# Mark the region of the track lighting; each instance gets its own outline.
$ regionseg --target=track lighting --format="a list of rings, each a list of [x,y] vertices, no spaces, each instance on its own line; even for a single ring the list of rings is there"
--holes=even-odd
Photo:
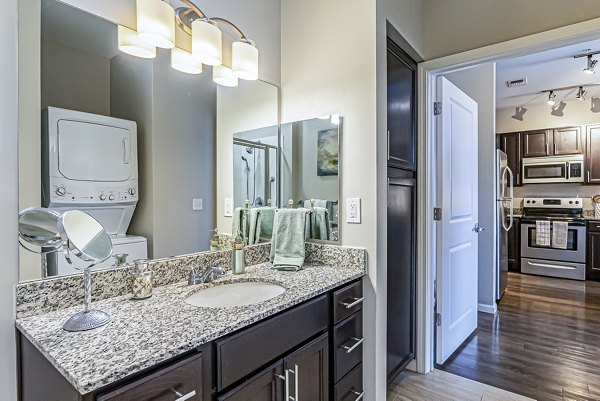
[[[578,91],[576,97],[578,100],[583,101],[585,100],[585,96],[587,93],[587,91],[583,89],[583,86],[580,86],[578,89]]]
[[[595,72],[595,65],[597,64],[598,60],[593,60],[593,55],[588,55],[587,58],[587,65],[585,69],[583,71],[586,73],[590,74],[594,74]]]
[[[553,90],[552,89],[549,93],[548,99],[547,103],[551,106],[554,106],[556,102],[557,95],[555,94]]]

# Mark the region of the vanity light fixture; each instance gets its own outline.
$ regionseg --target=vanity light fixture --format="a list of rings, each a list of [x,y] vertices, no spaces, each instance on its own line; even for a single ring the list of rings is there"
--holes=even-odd
[[[192,53],[195,58],[204,64],[212,66],[218,66],[222,64],[222,34],[215,22],[207,19],[206,20],[198,19],[191,22],[192,40]]]
[[[586,89],[585,91],[583,87],[584,86],[579,86],[578,91],[576,96],[577,100],[583,101],[585,100],[585,96],[587,93]]]
[[[598,61],[599,60],[593,60],[593,54],[592,56],[591,54],[587,56],[587,65],[585,69],[583,71],[586,73],[590,74],[594,74],[595,72],[595,67]]]
[[[553,90],[552,89],[549,93],[548,99],[547,103],[551,106],[554,106],[556,102],[557,95],[555,94]]]
[[[149,59],[156,57],[156,47],[147,43],[139,38],[137,32],[124,26],[118,25],[118,47],[120,51],[133,56]]]
[[[238,77],[233,73],[232,69],[229,68],[223,65],[213,66],[213,81],[218,84],[223,86],[230,87],[234,87],[238,85]]]
[[[189,74],[200,74],[202,71],[202,64],[200,61],[193,57],[192,53],[176,47],[171,50],[171,67],[178,71],[183,72]]]
[[[254,42],[248,39],[242,39],[232,44],[232,72],[239,78],[247,80],[258,80],[258,51],[254,44]]]
[[[175,11],[168,2],[161,0],[136,0],[137,14],[137,24],[138,36],[144,41],[157,47],[169,49],[175,47]]]

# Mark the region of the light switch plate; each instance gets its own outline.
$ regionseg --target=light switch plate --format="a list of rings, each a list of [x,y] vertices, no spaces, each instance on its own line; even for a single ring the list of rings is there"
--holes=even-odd
[[[194,211],[204,210],[203,209],[203,199],[201,198],[195,198],[194,200],[193,198],[193,203],[192,207]]]
[[[233,198],[225,198],[224,201],[224,216],[227,217],[233,217]]]
[[[361,224],[361,198],[346,198],[346,223],[356,223]]]

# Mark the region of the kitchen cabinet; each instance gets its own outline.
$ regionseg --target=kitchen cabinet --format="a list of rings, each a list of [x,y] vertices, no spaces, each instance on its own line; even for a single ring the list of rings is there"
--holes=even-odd
[[[388,153],[387,157],[389,166],[416,171],[416,135],[417,131],[416,108],[416,63],[393,42],[388,39],[387,56],[387,107]]]
[[[511,272],[520,272],[520,218],[513,218],[513,225],[508,232],[508,270]]]
[[[596,220],[591,220],[587,222],[587,233],[586,256],[586,280],[600,281],[600,221]]]
[[[523,141],[523,157],[534,157],[551,156],[552,140],[551,130],[535,130],[522,133]]]
[[[553,155],[558,156],[563,155],[580,154],[584,154],[584,142],[582,136],[582,131],[581,127],[568,127],[564,128],[552,129]]]
[[[591,125],[587,127],[586,138],[585,176],[584,177],[586,184],[600,184],[600,124],[596,125]]]
[[[522,186],[522,160],[523,156],[522,141],[522,136],[520,132],[516,132],[512,133],[501,134],[497,137],[499,141],[498,148],[507,154],[507,165],[512,170],[514,179],[513,184],[515,186]]]

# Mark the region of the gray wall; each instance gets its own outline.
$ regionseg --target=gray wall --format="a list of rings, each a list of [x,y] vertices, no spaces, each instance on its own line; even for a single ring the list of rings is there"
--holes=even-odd
[[[0,13],[0,52],[3,60],[0,64],[0,129],[0,170],[3,176],[3,184],[0,190],[0,239],[3,269],[0,285],[0,356],[0,387],[3,398],[9,400],[17,400],[16,362],[14,316],[15,300],[14,287],[18,279],[18,247],[17,243],[18,183],[17,159],[18,151],[18,134],[17,43],[17,0],[5,0],[2,4],[2,13]]]
[[[161,51],[155,61],[137,59],[126,54],[113,58],[111,69],[111,114],[116,117],[131,119],[138,123],[139,181],[140,199],[128,233],[146,236],[149,241],[149,257],[157,258],[208,250],[211,229],[214,228],[215,166],[214,160],[215,142],[216,89],[209,74],[190,75],[179,72],[171,68],[169,54]],[[192,211],[192,198],[202,198],[204,205],[201,211]]]
[[[41,98],[42,108],[51,106],[81,111],[95,114],[110,115],[110,59],[89,53],[53,42],[47,41],[41,41]]]
[[[479,224],[488,229],[479,234],[478,257],[478,300],[481,310],[488,312],[494,311],[496,307],[495,298],[495,274],[496,252],[495,244],[496,238],[496,194],[495,159],[496,148],[495,135],[495,63],[486,63],[479,66],[444,75],[448,79],[478,103],[478,123],[479,135],[478,140],[479,164],[478,192]]]

